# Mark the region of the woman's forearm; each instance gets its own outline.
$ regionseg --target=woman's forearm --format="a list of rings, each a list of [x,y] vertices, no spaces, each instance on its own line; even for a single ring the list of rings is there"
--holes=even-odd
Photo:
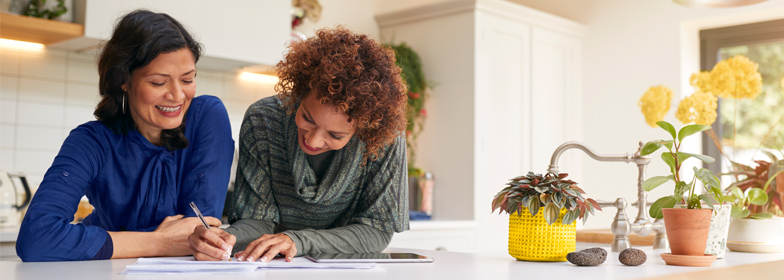
[[[308,254],[319,253],[360,253],[379,252],[387,247],[394,233],[384,232],[363,224],[352,224],[347,226],[330,229],[318,230],[309,229],[301,230],[283,231],[283,233],[290,237],[297,247],[297,256]]]
[[[164,239],[163,234],[156,232],[142,232],[124,231],[122,232],[108,232],[113,241],[113,252],[112,259],[125,258],[150,257],[157,256],[181,256],[192,255],[189,246],[188,248],[187,240],[178,242],[170,242]]]

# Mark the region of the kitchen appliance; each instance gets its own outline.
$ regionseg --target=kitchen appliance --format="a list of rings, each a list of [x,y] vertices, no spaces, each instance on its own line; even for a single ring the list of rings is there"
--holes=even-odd
[[[31,199],[31,192],[25,176],[21,175],[10,174],[3,170],[0,170],[0,227],[18,227],[22,218],[21,214],[21,210],[28,205]],[[17,202],[19,201],[18,189],[12,178],[16,178],[21,184],[24,190],[24,197],[21,203]]]

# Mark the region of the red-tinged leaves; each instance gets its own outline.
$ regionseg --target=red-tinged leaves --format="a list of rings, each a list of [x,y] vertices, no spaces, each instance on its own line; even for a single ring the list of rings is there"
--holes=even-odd
[[[594,209],[602,211],[600,210],[602,210],[600,206],[594,199],[590,198],[588,198],[587,201],[590,202]]]
[[[559,211],[565,208],[570,215],[566,221],[576,218],[584,220],[599,205],[594,201],[589,201],[582,196],[586,192],[579,187],[576,182],[567,179],[568,173],[554,173],[536,174],[530,171],[526,176],[519,176],[509,181],[506,185],[494,198],[492,202],[493,213],[497,208],[501,212],[505,212],[509,214],[520,213],[527,207],[530,214],[534,215],[541,210],[550,218],[550,223],[554,222]]]

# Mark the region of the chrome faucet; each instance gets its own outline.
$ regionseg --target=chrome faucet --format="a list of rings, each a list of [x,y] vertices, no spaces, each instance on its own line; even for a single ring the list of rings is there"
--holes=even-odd
[[[560,156],[563,152],[569,149],[576,148],[582,150],[595,160],[602,161],[634,162],[638,168],[637,194],[638,198],[636,202],[631,205],[638,207],[638,213],[634,223],[630,223],[625,213],[627,203],[624,198],[619,198],[612,202],[599,202],[600,207],[616,207],[618,211],[611,225],[611,230],[614,236],[611,248],[613,252],[618,252],[631,247],[629,239],[629,233],[634,232],[643,237],[655,231],[656,235],[653,242],[653,249],[668,249],[668,244],[663,220],[659,219],[652,221],[648,213],[647,193],[642,188],[642,184],[645,179],[645,170],[651,159],[649,155],[644,156],[640,154],[642,148],[644,143],[640,141],[638,150],[632,154],[628,153],[621,155],[606,155],[598,154],[581,142],[566,142],[559,146],[552,155],[549,167],[547,172],[559,173],[557,162]]]

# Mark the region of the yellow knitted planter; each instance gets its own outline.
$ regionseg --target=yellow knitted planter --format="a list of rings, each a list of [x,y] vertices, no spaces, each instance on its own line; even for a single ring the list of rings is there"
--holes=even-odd
[[[519,260],[530,261],[566,261],[566,255],[576,250],[576,221],[568,225],[563,225],[562,222],[566,210],[562,209],[556,222],[549,226],[543,216],[543,210],[540,210],[537,215],[532,217],[528,209],[524,207],[522,210],[523,214],[519,215],[516,213],[510,215],[509,224],[509,239],[508,246],[509,254]]]

